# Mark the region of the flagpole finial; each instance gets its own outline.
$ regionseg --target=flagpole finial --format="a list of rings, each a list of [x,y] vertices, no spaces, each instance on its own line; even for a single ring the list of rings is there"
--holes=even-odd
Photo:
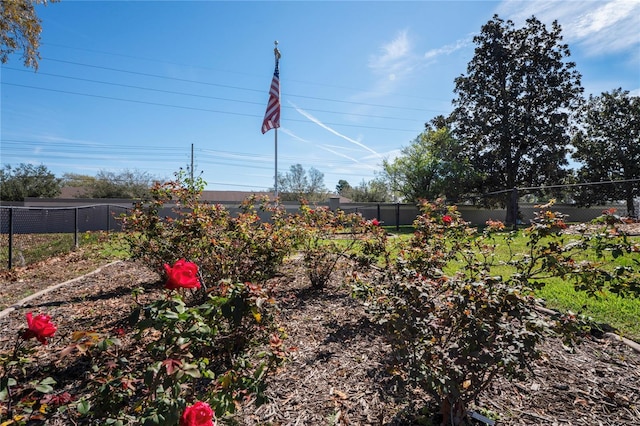
[[[279,44],[277,40],[275,40],[274,43],[275,47],[274,48],[274,53],[276,61],[277,61],[281,58],[281,54],[278,48],[278,44]]]

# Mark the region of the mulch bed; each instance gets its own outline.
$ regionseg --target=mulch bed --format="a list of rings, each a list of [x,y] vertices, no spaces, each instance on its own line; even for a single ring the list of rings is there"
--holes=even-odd
[[[429,397],[409,390],[388,370],[386,360],[392,355],[380,327],[369,321],[361,304],[350,297],[350,289],[342,284],[338,276],[325,290],[312,290],[298,260],[283,266],[282,274],[271,281],[279,308],[279,321],[288,335],[285,345],[289,350],[289,361],[268,379],[268,403],[257,408],[249,402],[232,419],[240,425],[398,425],[425,424],[430,415],[420,412],[425,407],[435,410]],[[640,425],[640,355],[622,343],[611,339],[586,336],[581,345],[571,350],[552,338],[542,345],[543,358],[535,363],[529,379],[524,381],[499,380],[477,400],[473,410],[498,420],[499,425]],[[44,358],[41,363],[51,362],[61,366],[65,363],[73,363],[71,359],[58,360],[58,353],[70,342],[72,330],[110,331],[122,325],[133,305],[131,289],[142,286],[147,289],[142,301],[160,296],[162,284],[157,274],[136,263],[120,262],[103,268],[99,273],[88,276],[37,298],[0,319],[0,351],[9,348],[18,330],[24,327],[26,312],[45,312],[52,316],[60,332],[41,353]],[[20,279],[29,283],[29,277],[24,273],[17,277],[0,277],[0,287]],[[66,384],[70,392],[82,388],[82,374],[77,374],[76,382]],[[40,285],[56,284],[53,267],[49,274],[51,281],[40,279]],[[58,267],[64,268],[64,261],[60,261]],[[65,424],[53,421],[48,424]]]

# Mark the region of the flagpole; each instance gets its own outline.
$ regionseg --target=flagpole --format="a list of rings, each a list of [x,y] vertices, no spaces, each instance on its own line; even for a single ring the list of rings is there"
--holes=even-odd
[[[277,128],[280,127],[280,94],[279,71],[279,60],[281,56],[278,46],[278,42],[277,39],[274,43],[275,68],[269,92],[269,98],[261,130],[263,134],[274,128],[275,164],[274,188],[275,198],[278,198],[278,148],[277,150],[278,135]]]
[[[274,194],[275,199],[279,198],[278,197],[278,129],[277,126],[274,130],[274,141],[275,153],[274,157],[275,159]],[[277,40],[273,42],[275,46],[274,49],[274,54],[275,58],[276,68],[278,67],[278,63],[281,56],[280,52],[278,48],[278,42]]]
[[[275,152],[275,184],[274,186],[275,190],[274,195],[277,200],[278,196],[278,130],[279,129],[275,128],[274,138]]]

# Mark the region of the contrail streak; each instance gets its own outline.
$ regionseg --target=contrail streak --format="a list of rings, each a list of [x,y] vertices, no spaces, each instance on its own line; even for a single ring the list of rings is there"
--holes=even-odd
[[[330,132],[337,136],[370,152],[374,154],[379,157],[383,157],[379,153],[365,145],[360,142],[346,136],[329,127],[316,118],[311,115],[305,111],[301,109],[294,104],[291,105],[302,115],[311,121]]]
[[[360,163],[360,161],[347,155],[341,153],[334,150],[330,148],[326,145],[315,144],[312,142],[298,136],[286,129],[280,128],[281,131],[294,138],[302,142],[308,143],[341,157],[351,160],[357,163]]]

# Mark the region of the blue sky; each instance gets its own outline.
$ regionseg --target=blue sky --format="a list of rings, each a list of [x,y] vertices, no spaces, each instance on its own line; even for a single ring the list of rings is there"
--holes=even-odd
[[[141,170],[161,179],[171,178],[174,172],[189,165],[193,143],[196,169],[208,184],[207,189],[261,191],[274,186],[274,131],[260,133],[274,67],[274,39],[279,41],[282,117],[278,137],[278,172],[286,172],[294,163],[324,172],[325,184],[332,191],[341,178],[353,185],[373,179],[384,158],[392,158],[424,129],[424,124],[436,115],[450,113],[455,77],[464,73],[475,49],[471,39],[495,13],[520,25],[532,14],[545,23],[558,19],[577,66],[587,95],[622,88],[640,96],[640,1],[426,1],[398,2],[347,1],[229,2],[211,1],[63,1],[37,9],[43,28],[39,71],[24,68],[17,54],[1,67],[0,164],[42,163],[60,178],[64,172],[94,175],[99,171]]]

